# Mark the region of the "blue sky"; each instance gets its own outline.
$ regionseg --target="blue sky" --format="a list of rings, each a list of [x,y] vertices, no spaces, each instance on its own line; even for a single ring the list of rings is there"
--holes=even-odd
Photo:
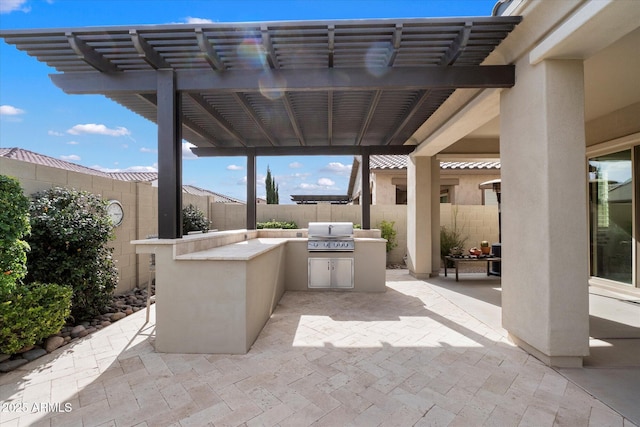
[[[0,40],[0,147],[19,147],[86,166],[109,171],[154,170],[157,166],[156,125],[103,97],[90,95],[67,95],[52,84],[48,75],[56,71]],[[495,0],[260,0],[37,0],[0,0],[0,29],[49,28],[108,25],[185,23],[194,22],[231,22],[336,19],[398,18],[455,16],[490,16]],[[265,197],[264,178],[268,165],[279,186],[280,203],[290,203],[290,194],[346,194],[352,160],[352,156],[302,156],[298,157],[261,157],[257,159],[259,197]],[[246,200],[246,162],[243,157],[197,158],[190,153],[186,141],[183,145],[183,182]]]

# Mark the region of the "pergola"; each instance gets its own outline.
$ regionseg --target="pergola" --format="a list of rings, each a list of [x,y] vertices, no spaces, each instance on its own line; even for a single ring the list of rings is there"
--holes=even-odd
[[[362,177],[369,176],[369,154],[409,154],[419,141],[412,141],[411,136],[457,88],[503,88],[515,85],[514,65],[480,65],[520,21],[521,17],[465,17],[457,18],[238,23],[102,27],[0,31],[1,38],[59,71],[51,76],[54,83],[68,94],[102,94],[158,125],[159,207],[159,238],[181,238],[181,145],[183,139],[197,146],[192,151],[199,156],[247,156],[247,229],[256,228],[256,156],[289,155],[362,155]],[[363,229],[370,228],[370,188],[364,184],[361,197]]]

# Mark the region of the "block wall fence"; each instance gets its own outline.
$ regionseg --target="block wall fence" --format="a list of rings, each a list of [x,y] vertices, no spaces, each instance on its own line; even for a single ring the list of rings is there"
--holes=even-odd
[[[64,187],[87,191],[99,195],[108,200],[115,199],[123,205],[125,215],[122,224],[115,229],[115,240],[109,243],[114,249],[113,254],[119,274],[119,283],[115,293],[121,293],[138,286],[143,286],[150,280],[149,255],[136,253],[131,241],[157,235],[157,211],[158,189],[147,182],[128,182],[91,175],[0,157],[0,174],[12,176],[18,179],[27,197],[37,192],[53,187]],[[273,220],[293,221],[301,228],[307,228],[309,222],[326,221],[345,221],[361,224],[361,205],[272,205],[258,204],[257,209],[257,222]],[[450,226],[456,221],[463,234],[468,236],[466,249],[479,245],[482,240],[498,242],[498,206],[441,204],[441,225]],[[216,203],[213,197],[192,195],[183,193],[183,206],[193,204],[206,214],[211,222],[211,229],[228,230],[245,228],[246,208],[243,204]],[[406,254],[407,236],[407,216],[406,205],[371,205],[371,224],[374,229],[383,220],[395,222],[398,246],[388,254],[388,263],[402,263]]]

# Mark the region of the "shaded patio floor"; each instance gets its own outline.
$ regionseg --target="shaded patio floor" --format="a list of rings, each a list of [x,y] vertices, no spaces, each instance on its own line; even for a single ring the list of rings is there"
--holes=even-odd
[[[214,425],[333,426],[492,425],[499,426],[592,425],[633,426],[631,422],[563,376],[510,343],[494,314],[499,311],[499,282],[456,282],[441,277],[427,282],[415,280],[404,270],[387,270],[388,291],[382,295],[328,292],[287,292],[248,355],[200,355],[155,353],[153,346],[154,324],[144,324],[145,312],[138,312],[77,342],[0,377],[0,401],[26,404],[25,412],[1,412],[0,425],[89,426],[191,426]],[[58,411],[33,410],[33,404],[60,403]],[[64,404],[69,403],[72,410],[64,412]],[[459,291],[466,285],[468,296]]]

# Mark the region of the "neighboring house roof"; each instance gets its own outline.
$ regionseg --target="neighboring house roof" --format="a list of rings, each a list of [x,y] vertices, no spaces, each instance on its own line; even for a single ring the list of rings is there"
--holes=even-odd
[[[22,161],[34,164],[57,168],[69,171],[93,175],[116,180],[134,182],[151,182],[158,179],[158,172],[105,172],[95,169],[75,164],[70,162],[20,148],[13,147],[11,148],[0,148],[0,157]],[[183,185],[183,192],[201,196],[213,196],[216,203],[244,203],[244,201],[225,195],[190,185]]]
[[[191,185],[183,185],[183,191],[186,193],[199,196],[214,196],[214,203],[237,203],[244,204],[245,202],[241,200],[232,197]]]
[[[144,182],[149,182],[154,181],[158,179],[158,172],[109,172],[108,175],[114,179],[125,181]]]
[[[58,159],[24,149],[13,147],[15,148],[0,148],[0,157],[2,157],[31,163],[76,172],[110,178],[110,177],[107,173],[94,169],[72,163],[64,160]]]
[[[374,155],[370,157],[370,169],[406,169],[408,157],[407,155]],[[440,162],[440,169],[468,169],[500,169],[500,162],[492,161],[490,162]]]
[[[440,165],[441,169],[501,169],[501,162],[493,162],[441,162]]]

